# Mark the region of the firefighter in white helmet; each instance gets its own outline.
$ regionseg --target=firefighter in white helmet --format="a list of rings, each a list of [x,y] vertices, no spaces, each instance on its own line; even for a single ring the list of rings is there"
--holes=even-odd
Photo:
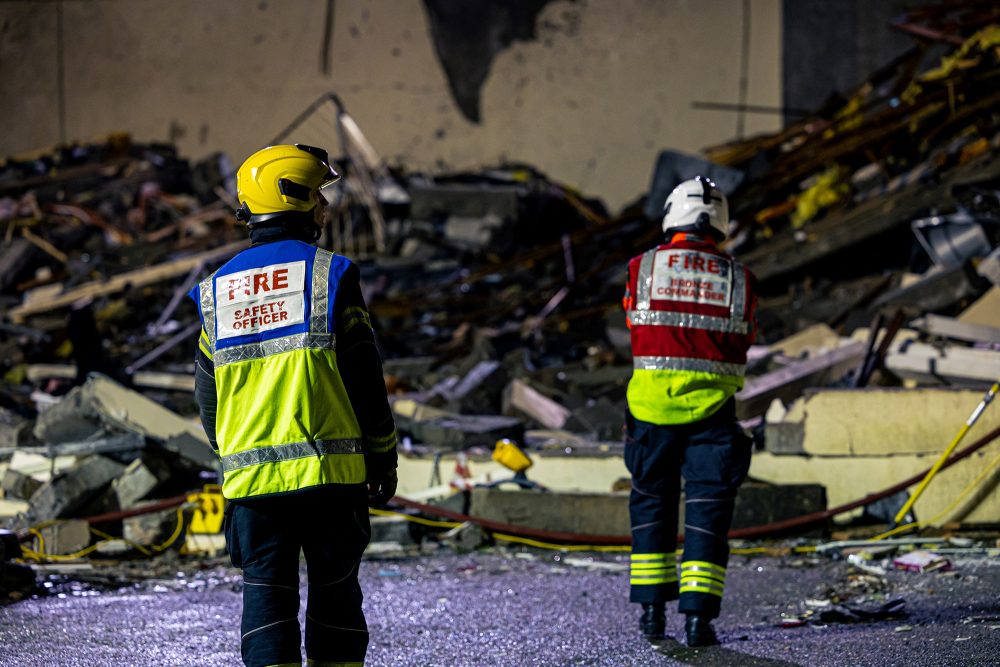
[[[726,197],[711,180],[700,177],[680,183],[667,197],[662,220],[665,242],[630,261],[624,303],[631,332],[634,369],[627,391],[625,462],[632,475],[630,514],[633,541],[631,559],[630,600],[643,605],[640,627],[645,637],[656,640],[664,636],[666,602],[679,599],[679,612],[686,614],[686,640],[692,647],[718,643],[711,621],[718,616],[724,589],[729,548],[727,540],[737,489],[748,473],[752,445],[736,422],[733,396],[743,385],[747,351],[755,336],[754,276],[716,245],[727,237],[729,219]],[[677,562],[678,511],[682,477],[684,481],[685,515],[683,560]]]

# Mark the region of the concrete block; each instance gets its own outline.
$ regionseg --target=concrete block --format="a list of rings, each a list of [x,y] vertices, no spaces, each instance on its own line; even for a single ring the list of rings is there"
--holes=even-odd
[[[85,520],[70,520],[57,522],[39,530],[44,541],[44,552],[49,555],[68,555],[78,552],[90,544],[91,539],[90,526]]]
[[[107,458],[94,454],[82,460],[75,467],[45,484],[33,494],[30,509],[26,518],[29,525],[48,519],[67,517],[94,498],[124,470],[124,466]]]
[[[160,480],[157,476],[142,460],[137,458],[126,467],[121,475],[111,484],[117,497],[118,505],[120,509],[127,509],[132,507],[156,487]]]
[[[979,391],[935,387],[908,389],[892,388],[828,389],[811,391],[778,422],[765,424],[765,437],[768,451],[775,453],[801,453],[819,456],[873,456],[915,454],[940,454],[951,441],[983,396]],[[1000,410],[990,405],[967,435],[965,442],[971,442],[1000,426]]]
[[[29,503],[25,501],[6,499],[0,499],[0,519],[11,519],[27,512],[29,508]]]
[[[819,484],[765,484],[754,482],[747,482],[739,489],[735,505],[732,528],[741,528],[761,525],[827,509],[825,487]]]
[[[557,492],[511,491],[476,487],[471,493],[470,515],[482,518],[545,530],[593,535],[623,535],[629,533],[628,494]]]
[[[0,449],[18,447],[26,444],[31,441],[32,423],[28,420],[13,412],[4,408],[0,408]]]
[[[34,435],[38,440],[49,443],[75,442],[93,438],[105,431],[98,413],[92,408],[82,386],[72,390],[56,403],[39,414],[34,430]]]
[[[859,457],[849,456],[786,456],[758,451],[753,457],[750,473],[753,479],[780,484],[818,484],[825,487],[829,506],[835,506],[856,500],[886,488],[904,479],[924,471],[934,463],[940,453],[888,455]],[[914,506],[918,519],[932,518],[947,507],[1000,453],[1000,441],[995,441],[970,457],[939,473]],[[999,474],[995,473],[983,482],[978,493],[973,493],[950,514],[943,517],[941,521],[961,521],[965,524],[995,524],[1000,516],[1000,494],[995,492]],[[847,519],[852,515],[844,515],[839,519]]]
[[[28,501],[35,492],[41,487],[43,483],[28,475],[22,473],[16,470],[7,469],[3,476],[0,486],[2,486],[3,497]]]

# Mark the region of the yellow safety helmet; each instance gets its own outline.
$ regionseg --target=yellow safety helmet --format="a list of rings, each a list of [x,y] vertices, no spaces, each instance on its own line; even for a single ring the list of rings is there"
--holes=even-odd
[[[237,196],[240,206],[236,213],[237,219],[252,225],[289,213],[309,213],[318,204],[314,194],[339,180],[340,176],[330,166],[327,152],[323,149],[300,144],[270,146],[258,151],[245,160],[237,172],[236,177]]]

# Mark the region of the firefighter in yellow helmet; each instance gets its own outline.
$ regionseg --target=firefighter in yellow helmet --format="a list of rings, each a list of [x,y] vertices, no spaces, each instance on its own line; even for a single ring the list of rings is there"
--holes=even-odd
[[[371,322],[361,293],[359,270],[348,258],[315,247],[326,203],[323,195],[339,178],[322,149],[301,145],[270,146],[251,155],[237,171],[238,219],[247,224],[252,244],[191,290],[203,324],[196,359],[196,393],[203,424],[220,457],[227,505],[224,528],[232,563],[243,570],[242,657],[247,666],[302,664],[299,610],[299,554],[306,556],[308,586],[305,631],[305,653],[309,665],[362,665],[369,642],[357,572],[370,535],[367,505],[385,505],[396,489],[396,435]]]

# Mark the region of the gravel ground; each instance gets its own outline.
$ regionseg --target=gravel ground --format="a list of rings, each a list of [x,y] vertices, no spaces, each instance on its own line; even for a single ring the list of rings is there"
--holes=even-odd
[[[627,603],[627,562],[622,555],[558,555],[547,552],[490,551],[466,555],[444,554],[366,560],[361,569],[371,636],[367,665],[406,667],[503,665],[508,666],[632,665],[905,665],[1000,665],[1000,561],[984,559],[957,561],[955,572],[918,574],[891,571],[884,577],[859,576],[847,563],[822,560],[733,557],[722,617],[716,623],[724,646],[694,651],[673,640],[650,646],[637,632],[638,607]],[[238,572],[220,565],[194,571],[189,563],[143,565],[142,580],[125,584],[111,574],[121,570],[99,569],[83,583],[49,577],[47,594],[0,608],[0,665],[63,667],[85,666],[239,665],[238,631],[241,587]],[[870,606],[898,596],[907,600],[905,619],[781,628],[782,614],[797,615],[809,609],[806,600],[827,598],[832,590]],[[667,630],[680,637],[682,617],[670,615]]]

